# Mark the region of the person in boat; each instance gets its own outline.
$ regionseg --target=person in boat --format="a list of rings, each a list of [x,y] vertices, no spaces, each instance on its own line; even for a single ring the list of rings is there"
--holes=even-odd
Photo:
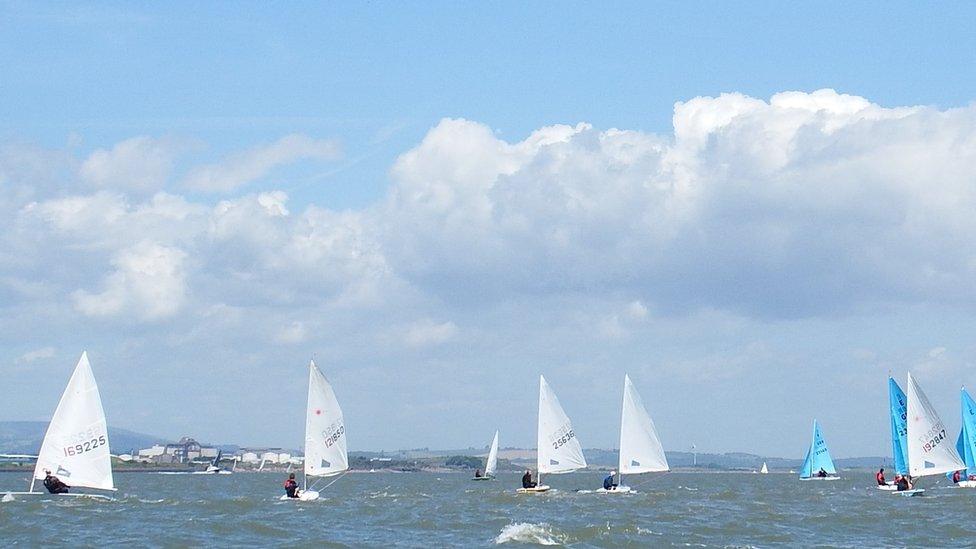
[[[884,474],[884,469],[880,468],[876,475],[877,485],[882,486],[886,485],[886,480]]]
[[[826,478],[828,475],[824,468],[820,468],[820,469],[817,474],[817,477],[822,478]]]
[[[475,476],[475,478],[480,478],[483,476],[480,470],[481,469],[476,469]]]
[[[897,491],[906,491],[912,489],[912,484],[909,475],[902,475],[896,480]]]
[[[603,484],[603,488],[608,491],[616,489],[618,485],[615,481],[616,472],[612,470],[608,476],[604,479]]]
[[[961,479],[961,471],[958,471],[958,470],[953,473],[952,478],[953,483],[957,484]]]
[[[45,470],[46,475],[43,484],[50,494],[59,494],[68,493],[70,487],[63,482],[59,478],[52,474],[50,470]]]
[[[532,480],[531,470],[527,469],[525,473],[522,478],[522,487],[526,489],[533,488],[537,487],[537,483]]]
[[[284,483],[284,488],[286,492],[287,497],[292,498],[298,498],[299,496],[298,484],[295,478],[295,474],[290,472],[288,479]]]

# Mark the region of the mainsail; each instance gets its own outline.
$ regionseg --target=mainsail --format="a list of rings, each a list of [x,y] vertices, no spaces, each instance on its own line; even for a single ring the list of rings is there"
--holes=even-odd
[[[86,352],[83,353],[71,377],[51,420],[39,453],[33,479],[44,479],[46,469],[70,486],[114,490],[114,486],[106,421],[98,390]]]
[[[946,428],[924,393],[918,385],[913,376],[908,373],[907,410],[908,425],[907,430],[909,474],[915,477],[940,474],[966,468],[947,436]]]
[[[306,431],[304,471],[306,476],[332,476],[348,469],[347,449],[342,412],[331,386],[324,376],[315,365],[313,360],[309,363],[309,378],[308,401],[306,417]]]
[[[496,429],[487,458],[484,476],[489,477],[494,476],[497,466],[498,440],[499,434]]]
[[[892,450],[893,458],[896,474],[908,474],[907,425],[907,400],[905,394],[895,380],[889,376],[889,396]]]
[[[619,469],[620,474],[635,474],[668,471],[669,467],[662,444],[653,423],[628,375],[625,374],[621,422]]]
[[[540,474],[545,473],[554,474],[567,473],[586,467],[586,462],[578,439],[575,435],[571,422],[563,410],[556,396],[542,375],[540,379],[537,468]]]
[[[961,391],[962,425],[960,433],[957,442],[957,452],[966,465],[967,471],[963,478],[967,478],[971,475],[976,475],[976,404],[964,387]]]
[[[836,471],[827,446],[820,429],[818,422],[814,419],[812,440],[800,472],[800,478],[811,478],[815,475],[822,469],[827,473],[833,475]]]

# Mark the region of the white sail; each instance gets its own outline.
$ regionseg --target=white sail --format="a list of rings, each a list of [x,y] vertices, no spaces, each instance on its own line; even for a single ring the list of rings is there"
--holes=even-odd
[[[625,375],[621,422],[619,471],[621,475],[668,471],[669,467],[662,444],[653,423],[628,375]]]
[[[914,477],[942,474],[966,468],[948,435],[943,423],[912,375],[909,372],[907,388],[907,431],[909,474]]]
[[[563,410],[556,396],[552,391],[543,376],[540,377],[538,440],[538,449],[537,462],[538,472],[552,474],[567,473],[586,467],[586,462],[578,439],[575,435],[571,422]]]
[[[45,479],[45,470],[49,470],[68,486],[114,490],[114,485],[106,421],[97,386],[86,353],[83,353],[71,377],[51,420],[39,453],[34,474],[35,479]]]
[[[496,430],[493,440],[491,444],[486,463],[485,472],[485,477],[492,477],[495,473],[497,465],[498,441],[499,432]]]
[[[768,468],[766,462],[763,462],[761,468],[759,472],[762,474],[768,474]]]
[[[304,471],[307,476],[332,476],[348,469],[347,447],[342,412],[330,384],[312,361],[309,363],[309,386],[306,419],[306,433]]]

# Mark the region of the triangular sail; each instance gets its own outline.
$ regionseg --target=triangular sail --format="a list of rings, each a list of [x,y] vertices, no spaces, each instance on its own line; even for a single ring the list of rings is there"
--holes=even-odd
[[[35,479],[45,479],[45,470],[49,470],[68,486],[114,490],[114,485],[106,421],[97,386],[86,353],[83,353],[71,377],[51,420],[39,453],[34,474]]]
[[[633,385],[628,375],[625,375],[621,422],[619,465],[620,474],[635,474],[668,471],[669,467],[664,450],[652,420],[645,408],[640,396]]]
[[[915,477],[941,474],[966,468],[948,437],[944,424],[915,380],[909,372],[907,389],[908,449],[909,474]]]
[[[800,474],[800,478],[810,478],[814,476],[822,469],[827,473],[833,475],[836,471],[826,443],[819,426],[818,422],[814,419],[812,440],[804,461]]]
[[[487,458],[485,470],[485,476],[488,477],[494,476],[497,465],[498,443],[498,438],[499,434],[496,429]]]
[[[889,394],[892,452],[895,469],[898,474],[908,474],[907,445],[907,399],[904,392],[893,378],[889,377]]]
[[[767,463],[763,461],[760,471],[761,474],[768,474],[768,470]]]
[[[309,363],[309,380],[308,401],[306,417],[306,434],[304,471],[307,476],[332,476],[348,469],[347,447],[342,412],[330,384],[312,361]]]
[[[576,437],[571,423],[544,377],[540,376],[537,468],[539,473],[555,474],[572,472],[587,466],[579,441]]]
[[[961,391],[962,415],[962,426],[957,443],[957,450],[966,465],[966,478],[970,475],[976,475],[976,404],[964,388]]]

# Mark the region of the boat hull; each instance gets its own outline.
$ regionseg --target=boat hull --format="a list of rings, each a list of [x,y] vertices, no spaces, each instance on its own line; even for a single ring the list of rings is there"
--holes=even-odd
[[[961,488],[976,488],[976,480],[963,480],[956,483],[956,487],[957,486]]]
[[[9,496],[15,499],[19,496],[40,497],[46,499],[73,498],[88,499],[104,501],[115,501],[114,498],[101,494],[79,493],[74,493],[52,494],[44,492],[4,492],[2,497],[6,498]]]
[[[549,491],[550,487],[547,485],[542,485],[531,488],[518,488],[515,493],[540,493]]]
[[[319,492],[312,490],[306,490],[300,493],[299,497],[295,498],[291,498],[286,495],[282,495],[278,500],[285,501],[313,501],[319,499],[320,495]]]
[[[472,477],[471,480],[474,481],[483,481],[494,480],[494,478],[492,477]]]
[[[798,480],[805,481],[833,481],[842,479],[838,476],[829,476],[827,477],[817,477],[801,478]]]

